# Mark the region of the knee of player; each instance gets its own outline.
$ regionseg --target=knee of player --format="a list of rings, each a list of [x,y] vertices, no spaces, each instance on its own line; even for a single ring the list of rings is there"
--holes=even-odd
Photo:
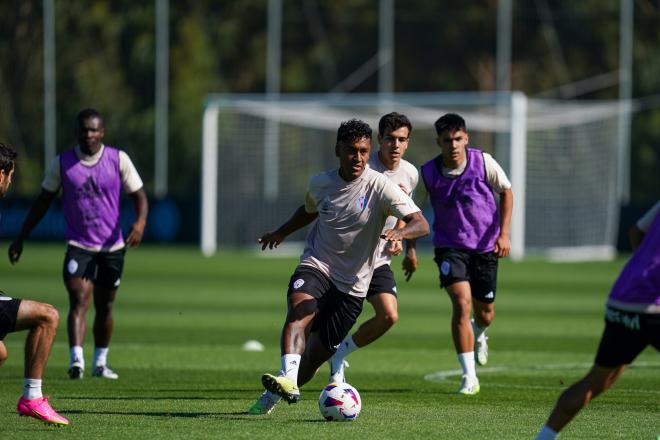
[[[8,352],[5,347],[3,343],[0,340],[0,366],[2,366],[8,358]]]
[[[55,329],[57,328],[59,321],[59,313],[57,309],[53,306],[49,304],[43,304],[42,307],[41,320],[47,327]]]
[[[384,321],[388,327],[391,327],[398,322],[399,318],[398,313],[396,310],[391,310],[393,311],[388,311],[384,316]]]

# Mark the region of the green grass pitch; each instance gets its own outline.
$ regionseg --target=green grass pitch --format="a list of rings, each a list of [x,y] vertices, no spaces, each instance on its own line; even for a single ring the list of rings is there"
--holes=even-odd
[[[40,245],[29,241],[18,266],[3,265],[0,288],[11,295],[50,302],[60,310],[61,321],[44,380],[44,391],[55,408],[71,420],[71,426],[56,429],[17,415],[14,408],[21,392],[24,332],[11,334],[5,339],[11,357],[0,370],[0,439],[71,438],[89,439],[194,438],[295,439],[302,438],[383,439],[531,439],[541,427],[560,392],[585,373],[593,359],[602,330],[604,300],[624,261],[562,264],[533,261],[518,263],[503,261],[500,268],[495,323],[489,331],[490,359],[488,366],[478,368],[482,392],[473,398],[455,394],[459,384],[458,366],[449,335],[450,303],[438,286],[436,268],[429,254],[422,255],[420,268],[408,284],[399,276],[400,322],[378,342],[351,355],[346,379],[360,391],[363,401],[363,414],[354,423],[328,423],[321,419],[316,400],[328,377],[324,367],[313,381],[302,388],[303,399],[296,405],[280,404],[269,416],[249,416],[244,413],[261,392],[260,375],[279,370],[279,338],[285,312],[285,290],[297,258],[266,258],[255,252],[222,253],[211,259],[203,258],[196,249],[146,246],[129,252],[122,284],[115,306],[115,331],[109,357],[110,366],[121,375],[117,382],[85,377],[81,382],[67,379],[68,352],[66,334],[67,301],[60,275],[65,245]],[[610,391],[597,399],[565,429],[562,439],[655,439],[660,431],[660,356],[648,348]],[[264,352],[242,352],[241,345],[252,338],[265,344]],[[85,355],[89,368],[93,349],[90,310]],[[399,258],[392,264],[396,275],[401,274]],[[371,306],[366,305],[362,319],[372,316]]]

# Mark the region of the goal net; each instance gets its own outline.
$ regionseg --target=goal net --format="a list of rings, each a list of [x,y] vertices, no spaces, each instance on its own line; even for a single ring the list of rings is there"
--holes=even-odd
[[[514,189],[514,211],[511,229],[513,258],[539,254],[568,259],[613,257],[618,222],[617,175],[617,106],[612,102],[547,101],[529,99],[520,93],[466,93],[393,94],[383,97],[376,94],[326,95],[282,95],[276,100],[270,100],[264,95],[211,95],[206,102],[203,122],[201,246],[204,255],[213,255],[218,248],[256,246],[256,239],[263,233],[279,227],[302,203],[310,176],[339,166],[334,151],[337,128],[341,122],[353,118],[363,119],[374,129],[372,152],[378,148],[376,140],[378,121],[383,114],[394,111],[406,114],[414,127],[406,159],[418,166],[440,153],[435,141],[434,121],[445,112],[457,112],[466,119],[471,145],[492,153],[508,174]],[[305,230],[287,238],[288,242],[303,241]],[[432,219],[430,206],[422,207],[428,219]]]

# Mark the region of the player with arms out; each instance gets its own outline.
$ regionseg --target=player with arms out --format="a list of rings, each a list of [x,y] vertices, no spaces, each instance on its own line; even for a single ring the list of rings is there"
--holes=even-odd
[[[445,288],[452,303],[451,329],[454,344],[462,371],[462,382],[458,392],[464,395],[477,395],[481,388],[476,374],[475,359],[481,365],[485,365],[489,357],[485,330],[493,322],[498,258],[506,257],[510,250],[509,230],[513,201],[513,195],[510,182],[502,169],[492,156],[477,149],[468,147],[469,138],[464,119],[456,114],[449,113],[439,118],[435,123],[437,141],[442,153],[420,167],[424,185],[419,186],[415,199],[420,206],[428,196],[434,212],[433,231],[433,242],[435,249],[435,260],[439,269],[441,287]],[[500,195],[499,214],[494,192]],[[474,320],[469,319],[474,311]]]
[[[49,404],[48,397],[44,397],[42,393],[42,380],[44,371],[58,326],[59,315],[56,309],[51,305],[35,301],[8,297],[0,290],[0,366],[8,359],[8,352],[3,341],[7,334],[24,330],[28,331],[25,345],[24,366],[24,387],[23,394],[18,401],[17,412],[22,416],[29,416],[53,425],[68,425],[70,421],[57,413]],[[11,184],[15,166],[17,154],[14,149],[4,143],[0,143],[0,198],[5,196]]]
[[[537,435],[536,440],[553,440],[564,427],[592,400],[612,386],[624,371],[644,349],[650,345],[660,352],[660,200],[630,230],[630,240],[635,251],[615,282],[607,299],[605,315],[605,326],[593,366],[583,378],[573,384],[561,394],[545,425]]]
[[[371,343],[383,335],[398,321],[397,300],[397,287],[391,267],[391,256],[401,252],[400,241],[390,242],[382,238],[375,255],[375,269],[368,289],[366,298],[374,309],[376,315],[364,322],[353,335],[346,337],[330,360],[330,382],[340,383],[345,381],[344,367],[348,364],[343,361],[350,353]],[[370,168],[383,174],[410,196],[417,186],[419,175],[415,166],[403,159],[409,145],[409,141],[412,130],[412,125],[407,117],[399,113],[393,112],[382,116],[379,122],[378,135],[379,151],[375,154],[370,155],[369,164]],[[408,281],[416,269],[417,263],[415,248],[408,245],[403,262],[404,272]],[[385,230],[404,226],[397,223],[396,217],[389,216],[384,227]]]
[[[289,403],[296,403],[300,398],[299,387],[308,382],[323,363],[327,361],[351,328],[360,314],[374,268],[374,255],[381,238],[392,241],[415,238],[428,234],[429,226],[414,202],[396,185],[383,175],[368,167],[372,133],[369,124],[355,119],[342,123],[338,130],[335,151],[339,159],[339,168],[316,175],[310,181],[304,205],[298,208],[292,217],[275,231],[266,233],[259,239],[263,249],[276,247],[290,234],[318,218],[308,233],[304,252],[290,280],[287,296],[288,310],[281,337],[281,369],[278,375],[264,374],[261,379],[266,391],[247,412],[251,414],[268,414],[282,397]],[[391,215],[403,220],[406,224],[403,228],[383,231],[386,219]]]
[[[42,185],[42,191],[31,208],[18,235],[9,247],[9,258],[12,265],[19,261],[23,248],[23,243],[45,214],[58,192],[62,189],[62,204],[66,225],[66,239],[68,244],[64,261],[63,276],[69,299],[70,307],[67,319],[70,356],[69,376],[73,379],[82,379],[85,367],[83,344],[86,327],[85,315],[93,298],[96,313],[93,326],[95,349],[92,376],[116,380],[119,376],[107,366],[107,357],[113,329],[112,306],[117,293],[123,269],[126,247],[135,247],[141,242],[147,218],[148,204],[142,181],[126,152],[102,144],[105,132],[102,116],[95,109],[84,109],[77,115],[75,132],[78,142],[77,146],[54,158],[47,170]],[[136,219],[126,240],[123,238],[120,221],[120,199],[122,188],[133,200],[136,213]]]

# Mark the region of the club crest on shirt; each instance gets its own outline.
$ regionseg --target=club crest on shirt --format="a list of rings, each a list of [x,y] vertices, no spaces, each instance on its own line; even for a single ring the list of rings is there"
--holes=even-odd
[[[359,210],[364,210],[368,202],[368,195],[365,194],[365,195],[360,196],[357,200],[357,206]]]

